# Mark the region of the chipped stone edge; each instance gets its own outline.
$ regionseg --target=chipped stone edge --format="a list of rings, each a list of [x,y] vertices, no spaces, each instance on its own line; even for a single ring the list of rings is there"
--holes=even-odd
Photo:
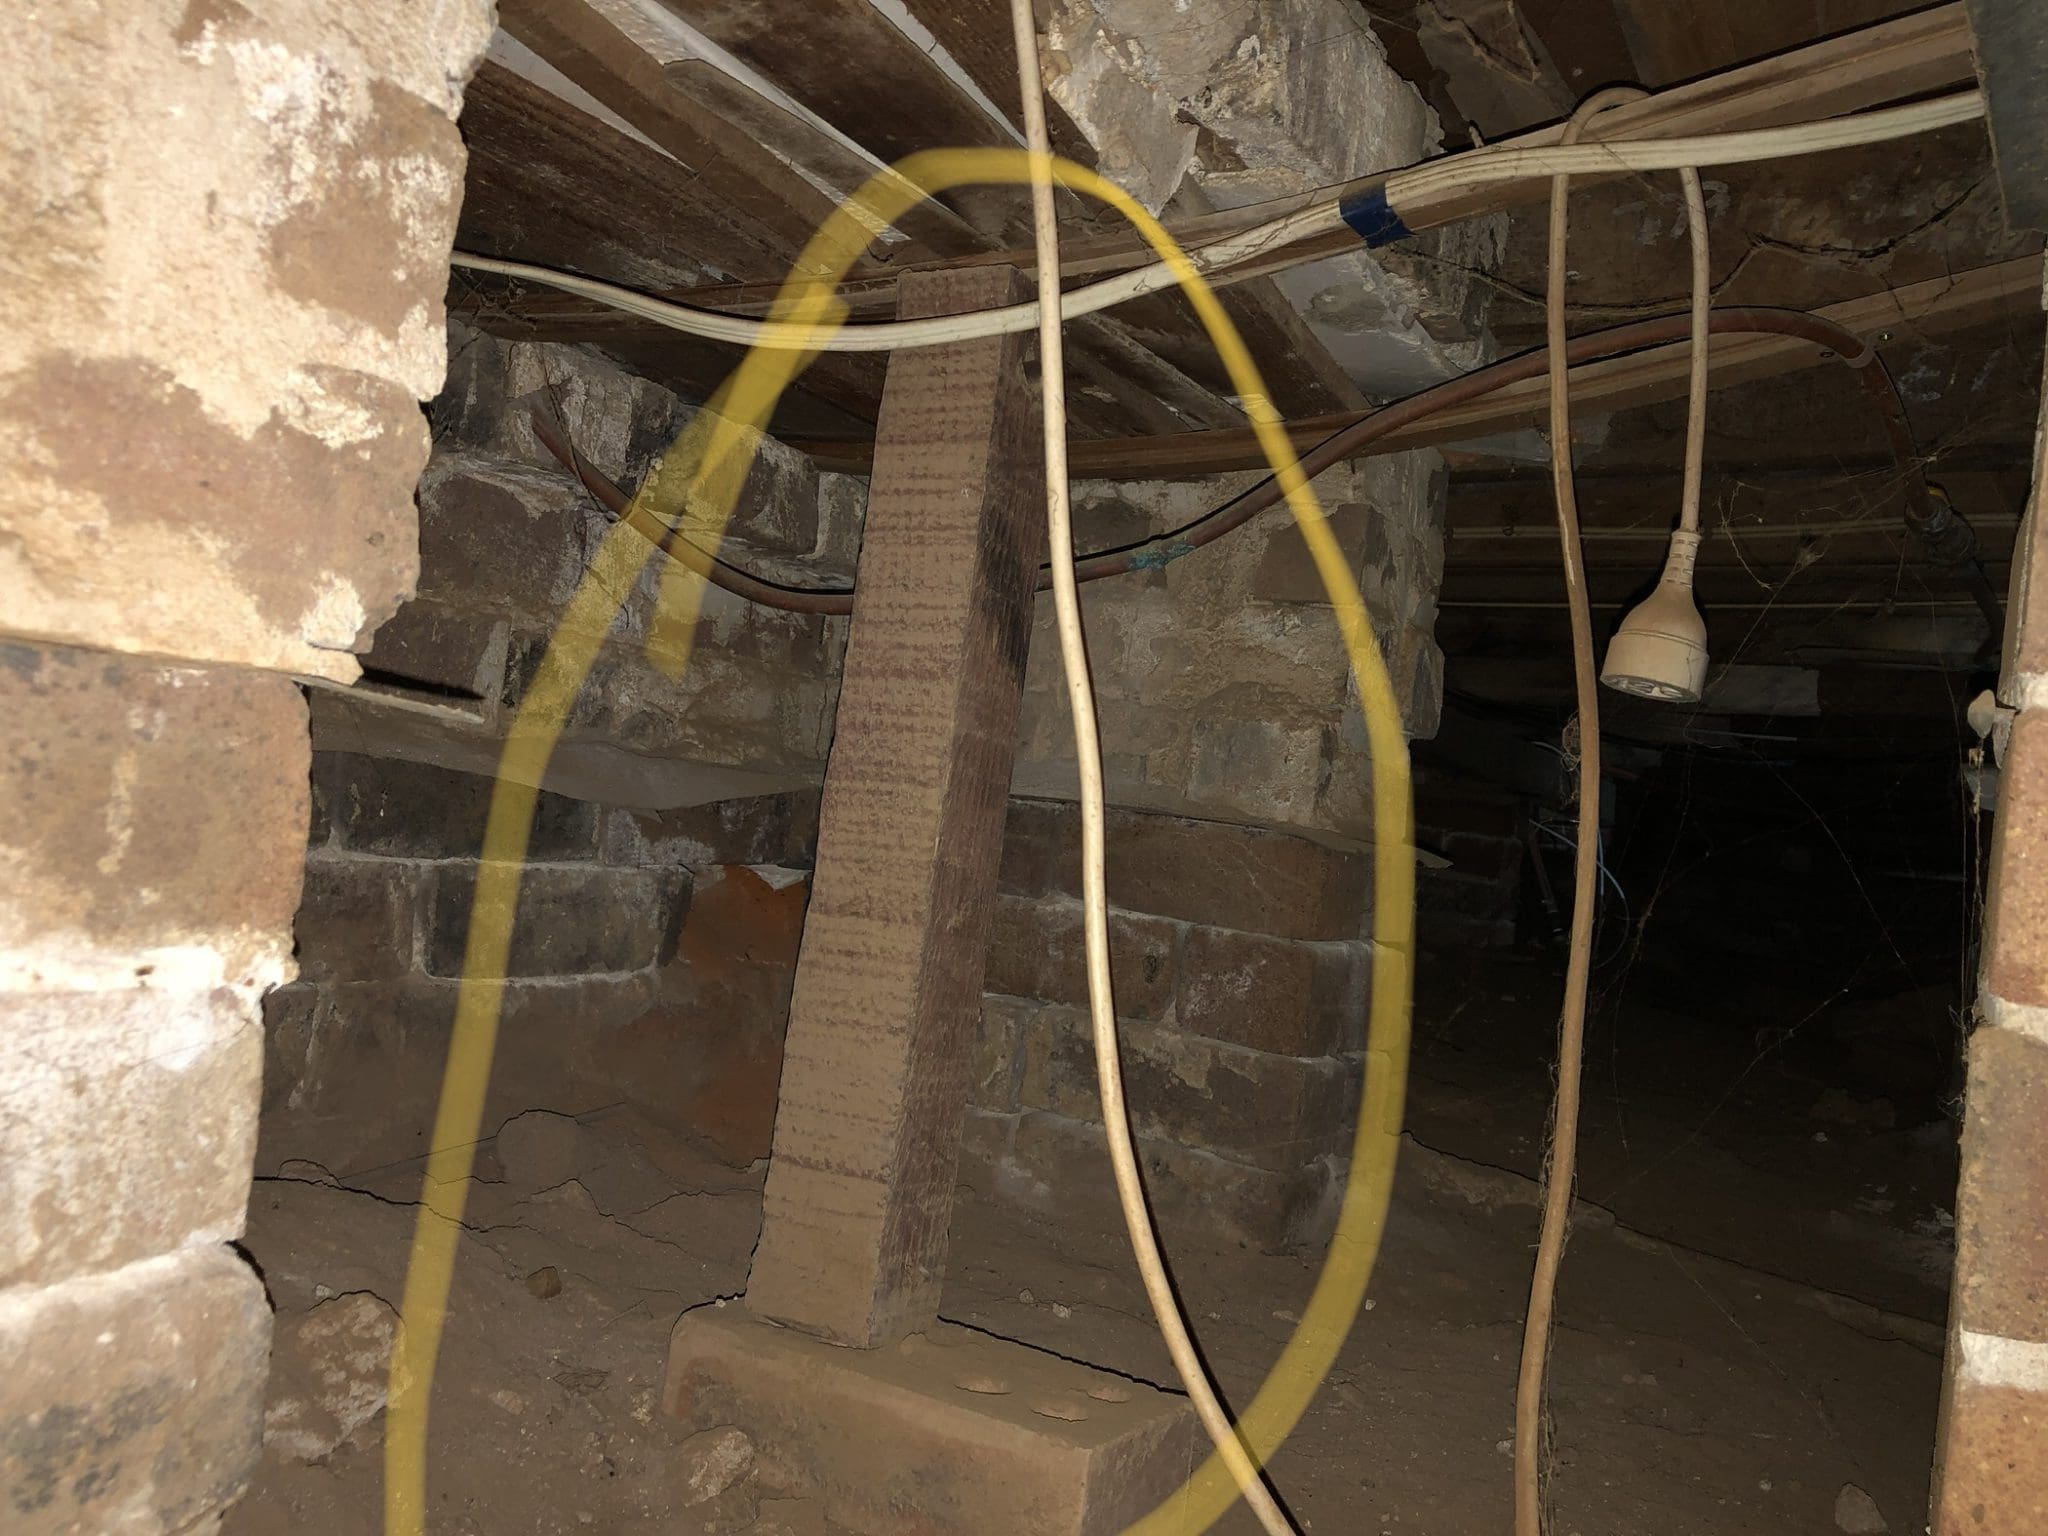
[[[1980,1008],[1985,1026],[2003,1030],[2048,1046],[2048,1006],[2019,1003],[2002,998],[1987,990],[1981,995]]]
[[[2048,1342],[2022,1340],[1960,1327],[1956,1333],[1960,1363],[1958,1380],[1974,1386],[2048,1394]]]

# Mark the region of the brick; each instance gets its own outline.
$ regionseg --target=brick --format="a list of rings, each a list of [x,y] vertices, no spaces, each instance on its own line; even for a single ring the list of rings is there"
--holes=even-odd
[[[21,970],[59,976],[92,971],[105,980],[130,981],[158,949],[200,945],[219,956],[223,980],[282,980],[293,910],[298,905],[307,814],[306,706],[290,680],[249,673],[168,668],[96,653],[0,644],[0,793],[9,811],[0,821],[0,862],[10,867],[6,893],[0,897],[0,977]]]
[[[686,885],[684,877],[670,872],[570,866],[535,866],[523,871],[506,975],[518,977],[570,976],[636,971],[663,963],[674,951]],[[477,876],[476,866],[450,864],[435,866],[425,945],[426,970],[434,976],[461,977]]]
[[[1106,828],[1107,879],[1111,903],[1125,911],[1299,939],[1351,939],[1370,934],[1371,854],[1334,848],[1291,833],[1145,812],[1111,809]],[[1011,822],[1019,847],[1005,856],[1005,889],[1027,885],[1079,897],[1078,808],[1064,803],[1014,800]]]
[[[1242,1163],[1278,1170],[1296,1168],[1338,1148],[1356,1106],[1355,1072],[1341,1060],[1274,1056],[1149,1026],[1127,1025],[1119,1030],[1123,1080],[1136,1134],[1151,1140],[1212,1151]],[[1035,1014],[1025,1029],[1019,1102],[1028,1108],[1049,1110],[1075,1120],[1101,1120],[1091,1029],[1085,1014],[1073,1009],[1047,1008]]]
[[[742,1425],[755,1444],[756,1480],[769,1492],[818,1500],[836,1524],[869,1536],[912,1530],[932,1536],[980,1536],[998,1511],[1003,1528],[1052,1536],[1114,1536],[1160,1505],[1178,1487],[1197,1455],[1198,1428],[1183,1397],[989,1335],[935,1321],[917,1334],[875,1349],[846,1349],[747,1317],[738,1308],[711,1306],[685,1313],[674,1332],[663,1406],[693,1428]]]
[[[209,1245],[56,1286],[0,1291],[0,1355],[9,1365],[0,1382],[0,1504],[10,1536],[155,1536],[191,1527],[239,1495],[260,1453],[260,1418],[271,1322],[262,1284],[251,1269],[227,1249]]]
[[[490,777],[402,759],[323,751],[314,755],[313,781],[316,821],[332,826],[336,845],[354,853],[413,859],[478,859],[495,780]],[[538,797],[526,855],[530,861],[560,862],[596,857],[600,809],[590,803],[543,791]]]
[[[1186,780],[1189,805],[1210,814],[1295,824],[1312,824],[1336,741],[1336,727],[1319,723],[1287,724],[1268,719],[1233,719],[1204,712],[1191,730],[1192,763]]]
[[[969,1104],[989,1111],[1012,1111],[1018,1107],[1024,1034],[1040,1005],[1016,998],[986,995],[982,998],[970,1065]]]
[[[1969,1041],[1969,1072],[1957,1212],[1953,1317],[1957,1327],[2013,1338],[2048,1342],[2048,1045],[2008,1029],[1978,1028]]]
[[[579,484],[565,475],[466,454],[437,455],[419,489],[420,596],[465,609],[541,621],[554,620],[569,600],[585,568],[587,531],[603,520]]]
[[[296,923],[300,977],[311,982],[403,976],[416,968],[416,907],[423,873],[418,866],[397,861],[330,854],[307,860],[303,901]]]
[[[420,601],[408,602],[377,631],[362,663],[367,681],[413,696],[441,703],[494,700],[500,695],[508,638],[505,622]]]
[[[1253,577],[1253,595],[1264,602],[1329,605],[1328,592],[1298,526],[1290,519],[1273,530]],[[1369,604],[1375,605],[1393,574],[1394,553],[1388,535],[1385,515],[1364,504],[1352,502],[1326,508],[1327,519]]]
[[[2007,1001],[2039,1006],[2048,1004],[2048,708],[2020,712],[2001,769],[2000,799],[1986,920],[1985,984],[1992,994]]]
[[[617,808],[605,811],[600,839],[602,856],[607,863],[638,867],[701,869],[716,865],[808,865],[815,852],[816,791],[748,797],[658,811]]]
[[[227,989],[193,992],[132,988],[88,993],[0,994],[0,1177],[0,1286],[44,1284],[79,1273],[110,1268],[177,1247],[229,1239],[240,1235],[253,1155],[262,1048],[254,999]]]
[[[1071,895],[1078,868],[1078,855],[1069,852],[1078,846],[1079,810],[1070,803],[1028,798],[1011,798],[1007,809],[998,882],[999,891],[1008,895],[1036,897],[1057,892]]]
[[[1933,1530],[1936,1536],[1980,1536],[2048,1530],[2048,1391],[1964,1381],[1952,1384],[1946,1402],[1938,1461]]]
[[[1261,1051],[1296,1057],[1319,1057],[1362,1048],[1370,978],[1370,947],[1362,942],[1313,944],[1196,925],[1188,929],[1173,1015],[1180,1031]]]
[[[835,682],[825,661],[798,666],[776,665],[727,650],[718,638],[702,630],[682,677],[671,677],[656,665],[639,639],[615,639],[601,647],[563,724],[567,738],[601,738],[608,747],[726,768],[725,783],[779,791],[817,780],[831,736]],[[516,633],[509,649],[502,708],[514,711],[524,702],[548,645],[546,632]]]
[[[1088,1000],[1083,906],[1075,899],[1055,896],[1034,901],[1002,895],[997,900],[984,986],[990,992],[1085,1007]],[[1181,926],[1165,920],[1111,911],[1109,925],[1113,993],[1119,1017],[1158,1019],[1173,1002]]]

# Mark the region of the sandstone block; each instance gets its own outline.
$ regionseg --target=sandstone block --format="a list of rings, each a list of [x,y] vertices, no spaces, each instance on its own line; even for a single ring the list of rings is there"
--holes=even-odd
[[[600,838],[602,855],[606,863],[642,867],[663,867],[701,870],[716,865],[808,865],[815,854],[817,795],[814,791],[734,799],[658,812],[618,808],[605,812]]]
[[[1123,1079],[1136,1133],[1150,1140],[1211,1151],[1241,1163],[1274,1170],[1292,1170],[1338,1149],[1353,1110],[1355,1073],[1341,1060],[1283,1057],[1227,1045],[1152,1026],[1128,1025],[1120,1029]],[[1077,1010],[1047,1007],[1034,1016],[1024,1033],[1020,1102],[1027,1108],[1048,1110],[1077,1121],[1100,1120],[1101,1112],[1091,1033],[1085,1015]]]
[[[451,453],[436,456],[420,486],[420,596],[454,607],[547,622],[558,616],[583,573],[588,536],[602,520],[579,485],[565,475],[485,457]]]
[[[1257,1167],[1209,1152],[1143,1138],[1137,1144],[1149,1194],[1170,1243],[1175,1233],[1195,1233],[1272,1252],[1323,1241],[1333,1228],[1342,1185],[1337,1163],[1327,1159],[1286,1170]],[[1020,1115],[969,1114],[970,1135],[963,1151],[963,1179],[987,1198],[1063,1223],[1084,1223],[1108,1231],[1122,1230],[1102,1126],[1047,1112],[1027,1112]]]
[[[386,1407],[391,1361],[400,1330],[400,1317],[391,1305],[367,1291],[334,1297],[276,1329],[263,1425],[264,1447],[280,1457],[311,1463],[332,1453]]]
[[[558,977],[638,971],[663,963],[673,952],[686,884],[682,876],[668,872],[570,866],[533,866],[522,873],[506,975],[517,977]],[[446,864],[434,868],[424,947],[425,968],[431,976],[461,977],[477,880],[476,865]]]
[[[1024,1034],[1041,1005],[1026,999],[986,995],[981,1000],[970,1062],[969,1103],[985,1110],[1010,1111],[1017,1109],[1022,1063],[1021,1056]]]
[[[508,639],[504,622],[421,601],[403,603],[396,614],[378,629],[362,662],[366,677],[378,687],[433,702],[451,704],[473,699],[481,710],[484,700],[494,700],[500,692]]]
[[[1033,902],[1002,895],[997,902],[984,985],[988,992],[1086,1007],[1088,1000],[1083,906],[1074,898],[1055,896]],[[1181,925],[1166,920],[1112,911],[1109,922],[1112,985],[1118,1016],[1156,1020],[1166,1012],[1174,998]]]
[[[1969,1072],[1957,1206],[1956,1261],[1952,1314],[1957,1327],[2048,1344],[2048,1045],[2012,1030],[1981,1026],[1969,1039]]]
[[[1310,943],[1197,925],[1188,929],[1175,1004],[1175,1022],[1180,1031],[1260,1051],[1293,1057],[1322,1057],[1362,1048],[1371,969],[1370,947],[1359,941]]]
[[[2032,709],[2018,715],[2003,765],[1987,923],[1984,980],[1989,991],[2003,1000],[2037,1006],[2048,1005],[2048,710]]]
[[[711,1306],[684,1314],[672,1344],[663,1405],[691,1426],[742,1426],[753,1448],[754,1477],[765,1492],[820,1500],[835,1523],[872,1536],[915,1530],[935,1536],[978,1536],[992,1527],[1057,1536],[1113,1536],[1158,1505],[1187,1475],[1198,1431],[1183,1398],[1013,1343],[941,1323],[880,1349],[847,1349],[753,1319],[740,1308]]]
[[[1369,853],[1338,849],[1286,832],[1144,812],[1111,810],[1105,837],[1111,903],[1126,911],[1295,939],[1349,939],[1370,935],[1371,870]],[[1022,839],[1022,847],[1005,857],[1005,889],[1033,882],[1046,890],[1079,897],[1078,808],[1059,802],[1015,801],[1005,837]]]
[[[98,992],[0,994],[0,1226],[0,1286],[41,1284],[187,1246],[220,1242],[240,1235],[252,1164],[262,1051],[256,1004],[247,994],[226,989],[195,992],[142,987]]]
[[[0,902],[0,985],[128,982],[144,975],[199,967],[195,983],[283,980],[292,912],[298,904],[307,809],[306,707],[286,678],[151,665],[83,650],[0,645],[0,716],[9,723],[0,745],[0,791],[10,810],[0,825],[0,860],[11,868]]]
[[[2048,1529],[2048,1391],[2016,1385],[1992,1385],[1965,1381],[1954,1384],[1947,1399],[1935,1494],[1933,1536],[1979,1536],[1991,1532],[2021,1532]]]
[[[238,1495],[257,1457],[271,1320],[260,1280],[226,1248],[207,1245],[58,1285],[0,1290],[0,1355],[9,1365],[0,1382],[0,1500],[11,1536],[155,1536],[187,1529]]]
[[[307,861],[304,898],[296,923],[300,975],[307,981],[367,980],[402,976],[416,970],[415,913],[422,875],[418,866],[392,860],[357,858],[329,853]]]

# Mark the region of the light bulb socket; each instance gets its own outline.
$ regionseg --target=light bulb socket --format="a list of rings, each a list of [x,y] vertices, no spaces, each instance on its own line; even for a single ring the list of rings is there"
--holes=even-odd
[[[1707,666],[1706,631],[1691,589],[1700,539],[1698,532],[1682,528],[1674,532],[1664,570],[1653,593],[1626,616],[1609,646],[1600,678],[1603,685],[1632,695],[1676,703],[1695,704],[1702,698]]]

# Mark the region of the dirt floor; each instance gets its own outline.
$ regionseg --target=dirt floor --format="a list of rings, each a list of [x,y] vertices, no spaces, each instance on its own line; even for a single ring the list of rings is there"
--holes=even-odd
[[[759,1216],[759,1175],[722,1168],[645,1123],[616,1112],[575,1123],[527,1115],[484,1152],[473,1190],[431,1424],[432,1532],[822,1533],[824,1512],[753,1487],[739,1462],[711,1463],[656,1406],[667,1335],[682,1309],[742,1290]],[[1672,1245],[1589,1205],[1581,1211],[1565,1269],[1551,1398],[1556,1474],[1550,1497],[1560,1536],[1738,1536],[1836,1532],[1846,1484],[1868,1496],[1894,1533],[1922,1529],[1938,1386],[1940,1328],[1843,1295]],[[1370,1301],[1333,1375],[1271,1470],[1303,1530],[1454,1536],[1508,1531],[1513,1384],[1534,1220],[1533,1187],[1519,1175],[1410,1144]],[[348,1536],[380,1530],[382,1430],[375,1362],[390,1314],[359,1293],[397,1303],[413,1223],[419,1170],[402,1166],[335,1182],[317,1166],[299,1162],[256,1184],[247,1243],[279,1311],[271,1441],[254,1488],[226,1520],[226,1536]],[[1119,1233],[1034,1224],[961,1193],[944,1314],[965,1323],[1160,1383],[1171,1375]],[[1315,1258],[1213,1250],[1169,1232],[1176,1271],[1215,1373],[1241,1404],[1280,1348],[1314,1281]],[[1455,1127],[1457,1100],[1422,1081],[1424,1120]],[[1219,1530],[1253,1529],[1241,1508]]]

